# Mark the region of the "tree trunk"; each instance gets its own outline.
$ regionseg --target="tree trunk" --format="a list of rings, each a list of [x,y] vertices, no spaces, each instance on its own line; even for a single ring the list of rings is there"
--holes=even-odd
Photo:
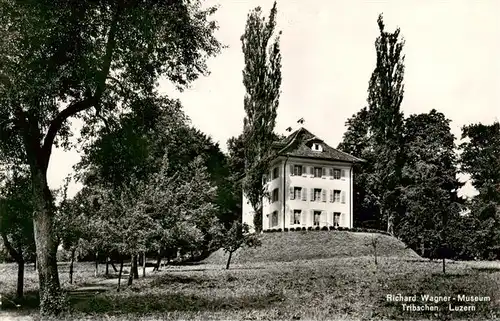
[[[146,275],[146,254],[147,253],[143,252],[142,261],[143,273],[143,277],[147,276]]]
[[[34,195],[37,205],[33,220],[34,226],[34,233],[37,256],[37,265],[39,280],[40,304],[40,313],[42,316],[47,315],[57,315],[61,312],[63,307],[61,297],[62,296],[58,274],[57,259],[56,255],[57,251],[56,241],[54,237],[53,222],[54,211],[52,195],[47,185],[45,173],[41,174],[40,172],[32,171],[34,190]]]
[[[445,261],[445,257],[443,257],[442,260],[442,264],[443,274],[447,273],[446,272]]]
[[[112,261],[110,261],[110,265],[111,265],[115,273],[118,272],[118,269],[117,269]]]
[[[138,279],[139,278],[138,269],[138,255],[136,255],[134,256],[133,265],[133,273],[134,279]]]
[[[69,274],[70,284],[74,283],[73,282],[73,275],[75,252],[76,249],[72,249],[71,252],[71,259],[70,263]]]
[[[37,271],[37,258],[35,254],[34,261],[34,271]]]
[[[124,262],[123,261],[123,257],[120,261],[120,266],[118,280],[118,285],[117,292],[121,291],[120,290],[120,287],[122,275]]]
[[[420,245],[421,258],[422,257],[424,257],[425,253],[425,243],[423,238],[421,238]]]
[[[8,251],[11,257],[15,260],[18,265],[18,269],[17,290],[17,298],[21,300],[23,296],[24,278],[24,271],[25,263],[21,246],[16,250],[12,245],[9,240],[5,231],[1,231],[1,236],[5,247]],[[0,302],[0,309],[1,307],[1,300]]]
[[[24,278],[24,274],[25,262],[23,258],[22,258],[17,262],[18,264],[18,268],[17,287],[17,292],[16,297],[19,301],[20,300],[23,298]]]
[[[393,223],[394,225],[394,214],[391,212],[389,212],[387,216],[387,231],[390,235],[394,235],[394,228]]]
[[[160,270],[161,260],[162,262],[162,257],[160,253],[159,253],[157,257],[157,261],[155,266],[153,270],[154,271],[158,271]]]
[[[96,252],[95,257],[95,277],[99,276],[98,275],[98,263],[99,265],[98,258],[98,252]]]
[[[229,255],[228,260],[226,265],[226,269],[229,269],[230,263],[232,257],[232,253],[234,252],[229,252]]]
[[[131,286],[133,282],[134,274],[134,262],[136,258],[135,254],[131,255],[131,263],[130,270],[128,280],[128,286]]]

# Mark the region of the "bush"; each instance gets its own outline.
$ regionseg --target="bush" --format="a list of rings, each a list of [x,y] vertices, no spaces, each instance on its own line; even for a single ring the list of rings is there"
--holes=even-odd
[[[334,226],[329,226],[329,230],[331,231],[336,229],[335,228]]]
[[[306,231],[306,227],[302,227],[302,231]]]
[[[321,229],[321,230],[326,231],[328,231],[328,227],[327,226],[323,226]]]
[[[294,228],[293,227],[288,230],[290,231],[294,231]]]
[[[315,228],[316,231],[319,231],[320,229],[319,225],[318,227],[317,225]]]
[[[282,230],[283,229],[279,228],[278,227],[277,232],[282,232]]]
[[[310,226],[306,229],[309,231],[313,230],[312,229],[312,227]]]
[[[289,229],[288,228],[284,228],[284,232],[288,232]]]

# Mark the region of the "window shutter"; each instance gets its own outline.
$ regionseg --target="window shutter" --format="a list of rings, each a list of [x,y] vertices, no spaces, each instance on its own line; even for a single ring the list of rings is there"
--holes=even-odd
[[[314,201],[314,188],[311,188],[311,196],[310,201]]]
[[[293,225],[294,221],[294,211],[292,210],[289,211],[290,215],[290,225]]]
[[[325,202],[326,202],[326,190],[324,189],[322,189],[322,201]]]
[[[307,201],[307,190],[308,189],[304,188],[302,190],[302,199],[303,201]]]
[[[341,194],[341,203],[344,204],[345,204],[346,200],[344,199],[346,198],[345,195],[345,191],[342,191]]]
[[[334,174],[333,168],[329,168],[329,173],[330,179],[333,179],[333,174],[334,176],[333,172]]]
[[[309,167],[310,173],[310,175],[314,175],[314,167]]]
[[[345,178],[346,175],[344,174],[346,174],[344,169],[342,169],[341,172],[341,178]]]
[[[330,202],[333,203],[334,201],[334,191],[332,190],[330,190]]]
[[[322,176],[325,177],[326,175],[326,169],[324,166],[322,169]]]
[[[291,185],[289,189],[289,194],[290,200],[294,200],[294,189]]]
[[[290,165],[289,167],[290,171],[290,176],[293,176],[294,174],[294,165]]]
[[[307,225],[313,225],[314,223],[314,210],[310,210],[310,221],[308,222],[309,224]]]

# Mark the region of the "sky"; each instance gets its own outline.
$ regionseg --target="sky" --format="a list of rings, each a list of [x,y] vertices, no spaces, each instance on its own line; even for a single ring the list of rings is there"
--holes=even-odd
[[[391,32],[398,26],[405,41],[405,93],[401,108],[405,115],[429,112],[433,107],[451,120],[451,130],[459,140],[462,126],[479,122],[489,124],[500,119],[500,27],[500,0],[395,0],[391,1],[347,0],[278,0],[277,30],[281,30],[282,76],[281,94],[275,131],[284,135],[286,127],[298,128],[297,119],[304,117],[303,126],[333,147],[338,145],[346,128],[345,121],[366,105],[368,82],[375,65],[376,56],[374,42],[378,34],[377,16],[383,13],[386,30]],[[267,17],[274,1],[266,0],[246,0],[218,1],[212,0],[206,3],[221,5],[214,17],[220,28],[215,36],[227,47],[216,57],[207,61],[211,75],[197,79],[187,90],[179,92],[167,82],[160,82],[160,92],[180,99],[193,125],[210,136],[226,152],[226,140],[241,133],[244,119],[243,98],[246,91],[242,83],[242,71],[244,64],[240,38],[244,31],[247,13],[259,5]],[[76,151],[55,150],[49,167],[48,180],[51,188],[58,187],[80,157]],[[469,183],[460,192],[469,197],[476,193]],[[69,191],[70,196],[79,189],[79,185],[71,185]]]

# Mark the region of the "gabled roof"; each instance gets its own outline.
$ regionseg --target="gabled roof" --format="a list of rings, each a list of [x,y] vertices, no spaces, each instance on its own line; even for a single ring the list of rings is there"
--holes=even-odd
[[[302,127],[297,130],[281,141],[275,143],[274,147],[278,149],[278,155],[320,159],[334,160],[353,163],[354,162],[365,162],[365,161],[327,145],[324,141],[313,134],[303,127]],[[311,148],[312,142],[316,143],[319,142],[322,146],[322,151],[316,151]]]

